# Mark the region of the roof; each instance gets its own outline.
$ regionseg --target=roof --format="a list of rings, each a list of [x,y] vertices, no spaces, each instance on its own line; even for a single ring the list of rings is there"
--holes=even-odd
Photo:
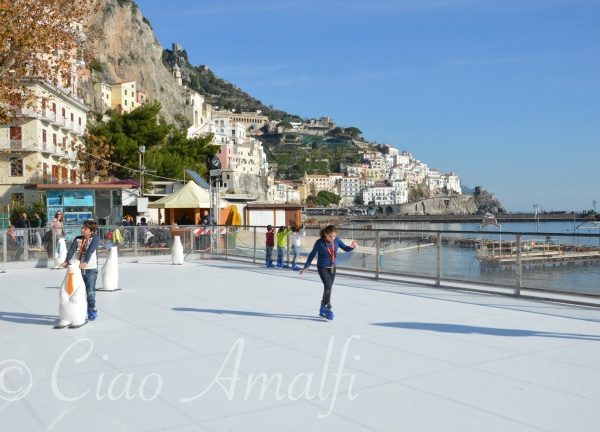
[[[246,207],[249,209],[300,209],[303,207],[301,204],[293,203],[266,203],[248,203]]]
[[[202,188],[191,179],[186,185],[171,194],[149,204],[148,208],[210,208],[211,206],[209,191]],[[227,207],[231,204],[224,199],[220,199],[220,207],[223,208]]]
[[[37,184],[27,185],[25,189],[49,190],[68,189],[66,190],[81,189],[103,190],[110,189],[134,189],[138,186],[131,184],[125,184],[121,183],[115,184],[99,183],[95,184],[81,183],[77,184],[51,183],[46,184]]]

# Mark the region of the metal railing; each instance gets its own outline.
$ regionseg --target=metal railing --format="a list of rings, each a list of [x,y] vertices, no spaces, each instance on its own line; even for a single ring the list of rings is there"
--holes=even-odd
[[[348,244],[355,240],[358,247],[351,253],[339,252],[336,262],[338,273],[389,281],[407,281],[411,283],[436,287],[489,292],[529,298],[540,298],[600,306],[600,234],[463,231],[380,229],[363,229],[338,227],[338,237]],[[100,262],[112,246],[118,246],[120,257],[138,257],[150,255],[170,255],[174,236],[180,236],[186,256],[203,256],[265,265],[265,227],[249,226],[211,226],[100,226],[96,234],[101,239],[98,253]],[[1,262],[5,266],[20,262],[20,266],[50,267],[55,265],[58,237],[49,228],[17,229],[20,245],[16,247],[7,242],[7,229],[1,232]],[[302,266],[319,235],[319,228],[307,228],[301,242],[300,253],[296,264]],[[291,267],[292,255],[288,237],[281,270]],[[66,246],[79,231],[78,226],[67,226]],[[277,263],[277,247],[273,252],[273,262]]]

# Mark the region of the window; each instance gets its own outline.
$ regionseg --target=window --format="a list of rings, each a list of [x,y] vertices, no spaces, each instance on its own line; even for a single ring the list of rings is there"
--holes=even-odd
[[[127,96],[127,89],[124,90],[124,95]]]
[[[22,139],[22,130],[20,126],[11,126],[10,129],[10,141],[21,141]]]
[[[72,169],[70,173],[70,179],[72,183],[76,183],[77,178],[77,174],[76,170]]]
[[[52,168],[52,177],[55,182],[58,180],[59,176],[59,169],[60,167],[56,165],[53,165]]]
[[[62,117],[65,118],[66,118],[66,111],[64,107],[61,109]]]
[[[82,122],[81,117],[78,117],[78,125],[81,126],[82,124]]]
[[[9,157],[10,171],[10,176],[15,177],[19,177],[23,176],[23,158],[19,157],[11,157],[10,159]]]
[[[61,179],[63,182],[67,182],[68,178],[68,169],[65,167],[61,167]]]
[[[56,146],[57,142],[57,136],[54,132],[53,134],[53,145]]]
[[[44,145],[45,146],[47,139],[47,134],[45,129],[42,129],[42,142]]]
[[[74,120],[74,114],[72,113],[71,112],[70,117],[71,122],[75,121]]]
[[[55,115],[56,113],[56,104],[54,103],[52,103],[52,111]]]
[[[127,101],[125,98],[124,103],[124,105],[127,106]]]

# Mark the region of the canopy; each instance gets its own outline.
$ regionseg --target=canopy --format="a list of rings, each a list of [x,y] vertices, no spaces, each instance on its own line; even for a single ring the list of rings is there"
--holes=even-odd
[[[189,181],[186,185],[173,193],[158,200],[148,204],[149,208],[161,209],[168,208],[211,208],[209,191],[200,187],[193,181]],[[220,208],[225,208],[231,204],[224,199],[220,199]]]

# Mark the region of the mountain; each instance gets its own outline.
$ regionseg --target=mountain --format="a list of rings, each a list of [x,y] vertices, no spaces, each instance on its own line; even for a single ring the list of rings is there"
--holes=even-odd
[[[181,89],[170,71],[177,57],[184,60],[179,63],[185,84],[204,95],[209,103],[224,108],[234,108],[245,111],[261,110],[263,114],[275,119],[301,120],[299,116],[289,114],[266,105],[234,85],[218,77],[205,66],[191,66],[184,50],[175,55],[172,50],[164,49],[155,36],[150,23],[142,14],[135,2],[131,0],[104,0],[102,7],[92,16],[90,24],[92,29],[91,50],[93,59],[87,66],[91,73],[90,79],[82,84],[82,95],[87,104],[98,114],[102,111],[100,92],[94,87],[103,82],[136,81],[138,90],[145,92],[149,100],[159,100],[163,108],[161,113],[168,122],[175,123],[177,116],[182,109]]]
[[[96,112],[102,112],[100,93],[94,86],[101,82],[112,83],[122,81],[136,81],[138,90],[145,92],[149,100],[159,100],[163,108],[161,113],[167,121],[174,123],[176,114],[181,111],[182,102],[181,91],[171,73],[164,65],[162,59],[163,48],[155,36],[148,20],[144,18],[136,4],[128,0],[104,0],[103,5],[91,19],[92,36],[91,41],[91,49],[93,60],[87,65],[91,72],[91,77],[82,87],[82,95],[87,104]]]

